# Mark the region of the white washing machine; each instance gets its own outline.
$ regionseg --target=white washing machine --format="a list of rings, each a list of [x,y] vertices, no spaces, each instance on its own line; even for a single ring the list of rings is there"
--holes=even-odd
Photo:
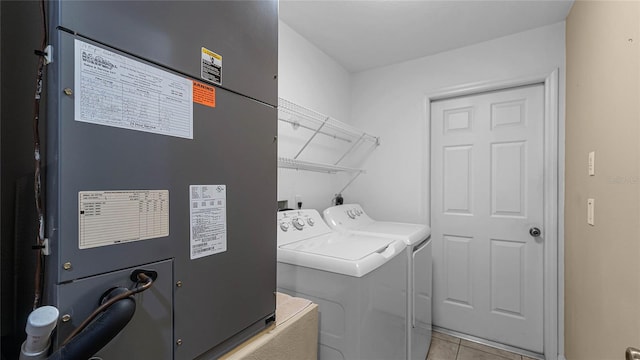
[[[324,218],[330,227],[345,234],[377,236],[402,240],[406,245],[406,257],[408,261],[407,274],[409,294],[406,305],[407,327],[407,359],[414,360],[424,360],[427,355],[431,340],[432,316],[432,248],[430,236],[430,228],[425,225],[393,222],[376,221],[370,218],[358,204],[346,204],[328,208],[323,212]]]
[[[319,359],[324,360],[344,359],[349,360],[406,360],[407,327],[404,309],[407,300],[406,275],[407,258],[403,256],[406,245],[398,239],[339,233],[330,229],[316,210],[306,209],[278,212],[277,291],[313,300],[319,307]]]

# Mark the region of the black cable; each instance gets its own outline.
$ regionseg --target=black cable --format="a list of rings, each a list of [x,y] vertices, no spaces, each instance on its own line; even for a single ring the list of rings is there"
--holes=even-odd
[[[40,103],[42,95],[44,74],[46,62],[44,53],[47,45],[48,38],[46,13],[44,0],[40,0],[40,7],[42,19],[42,37],[41,48],[35,52],[38,57],[38,61],[33,110],[33,130],[34,152],[34,195],[37,214],[38,229],[36,235],[36,243],[34,247],[36,250],[36,264],[33,307],[34,311],[40,305],[43,288],[43,279],[44,275],[43,264],[44,260],[42,250],[44,246],[44,215],[42,195],[41,163],[40,140],[39,128],[40,124]]]
[[[48,26],[46,14],[46,7],[45,2],[46,1],[42,0],[40,2],[41,13],[43,22],[43,34],[44,34],[42,47],[43,49],[47,46],[48,40]]]

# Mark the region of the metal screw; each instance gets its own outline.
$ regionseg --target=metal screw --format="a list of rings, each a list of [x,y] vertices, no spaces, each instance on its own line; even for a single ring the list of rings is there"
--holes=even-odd
[[[67,322],[71,320],[71,315],[67,314],[64,314],[61,319],[63,323],[64,322]]]
[[[65,88],[63,91],[66,95],[71,96],[73,93],[72,89],[68,88]]]
[[[63,268],[66,270],[70,270],[72,268],[72,264],[70,262],[66,262],[63,264]]]
[[[183,342],[182,339],[177,339],[176,344],[179,346],[181,346]]]
[[[182,287],[183,284],[182,281],[177,281],[176,284],[177,287]]]

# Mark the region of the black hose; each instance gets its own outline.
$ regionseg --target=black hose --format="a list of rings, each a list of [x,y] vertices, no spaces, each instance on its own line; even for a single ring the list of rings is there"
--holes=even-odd
[[[110,290],[101,297],[101,305],[93,312],[75,329],[71,333],[62,344],[63,347],[68,343],[87,326],[100,314],[113,304],[121,299],[127,298],[131,296],[144,291],[151,287],[155,279],[153,271],[149,271],[149,275],[146,274],[144,270],[140,271],[136,270],[131,275],[133,281],[144,282],[143,286],[137,286],[133,289],[125,292],[121,292],[115,296],[108,297]],[[156,272],[155,276],[157,276]]]
[[[135,312],[136,306],[135,300],[131,297],[126,297],[117,301],[107,308],[99,315],[77,335],[71,339],[68,343],[49,356],[48,360],[87,360],[109,343],[129,322],[132,318]],[[105,297],[105,301],[130,291],[125,288],[115,288]]]

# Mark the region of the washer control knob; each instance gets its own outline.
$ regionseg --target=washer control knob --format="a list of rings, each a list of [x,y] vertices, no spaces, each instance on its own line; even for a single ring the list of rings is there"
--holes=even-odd
[[[289,227],[289,224],[285,222],[281,222],[280,225],[281,230],[285,232],[288,231]]]
[[[304,226],[304,220],[300,218],[293,219],[293,222],[292,222],[294,226],[297,230],[302,230]]]
[[[315,224],[315,220],[314,222],[313,218],[307,218],[307,222],[310,226],[314,226]]]
[[[349,210],[348,209],[347,214],[351,219],[355,219],[356,215],[354,211],[353,210]]]

